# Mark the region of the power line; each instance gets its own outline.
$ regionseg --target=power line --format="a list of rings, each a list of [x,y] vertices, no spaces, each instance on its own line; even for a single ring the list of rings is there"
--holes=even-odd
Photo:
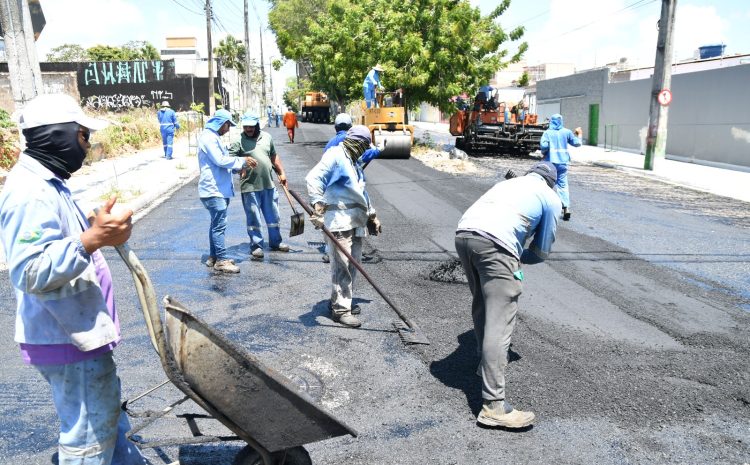
[[[625,11],[629,9],[634,9],[642,7],[655,2],[659,0],[637,0],[637,1],[621,9],[605,15],[598,18],[590,22],[580,26],[548,39],[549,40],[561,37],[585,28],[591,25],[599,22],[615,14]]]
[[[194,11],[193,9],[189,8],[178,1],[176,0],[170,0],[174,3],[186,10],[192,13],[202,16],[204,15],[204,12],[200,11],[202,12]]]

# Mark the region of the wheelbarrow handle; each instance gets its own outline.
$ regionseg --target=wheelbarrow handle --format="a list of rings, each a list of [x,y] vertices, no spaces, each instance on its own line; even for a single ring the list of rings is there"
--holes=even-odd
[[[321,228],[323,232],[332,242],[347,258],[370,284],[376,291],[388,304],[405,324],[412,330],[416,330],[416,326],[380,288],[373,280],[358,261],[344,248],[328,228],[323,225]],[[295,199],[310,216],[314,215],[313,211],[307,203],[292,189],[288,189],[290,193]]]

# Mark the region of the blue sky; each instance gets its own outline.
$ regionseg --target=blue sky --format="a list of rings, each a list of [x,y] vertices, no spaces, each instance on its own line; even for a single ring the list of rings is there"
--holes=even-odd
[[[525,59],[528,64],[551,62],[572,62],[580,69],[603,65],[625,56],[635,65],[653,66],[658,21],[661,4],[659,0],[513,0],[508,10],[500,19],[500,24],[509,29],[522,24],[528,29],[523,39],[529,42],[530,47]],[[148,40],[161,50],[167,36],[196,36],[204,51],[206,40],[205,19],[202,8],[206,0],[40,0],[48,23],[36,45],[41,60],[51,48],[66,43],[76,43],[86,47],[97,44],[120,45],[130,40]],[[674,47],[676,59],[690,58],[698,46],[717,43],[727,43],[726,53],[750,53],[750,0],[678,0]],[[214,43],[229,33],[243,39],[243,0],[212,0],[219,24],[213,27]],[[258,58],[259,28],[267,25],[267,2],[263,0],[250,0],[251,53]],[[279,56],[272,33],[264,31],[264,58]],[[294,74],[294,64],[288,64],[279,72],[274,74],[275,87],[280,90],[286,77]],[[485,13],[498,4],[497,0],[470,0]]]

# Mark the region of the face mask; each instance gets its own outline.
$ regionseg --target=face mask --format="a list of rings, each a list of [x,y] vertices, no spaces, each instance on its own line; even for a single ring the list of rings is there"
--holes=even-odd
[[[56,175],[64,179],[70,178],[71,174],[80,169],[86,156],[86,152],[78,142],[79,123],[69,122],[36,127],[23,130],[27,146],[25,153],[38,161]]]

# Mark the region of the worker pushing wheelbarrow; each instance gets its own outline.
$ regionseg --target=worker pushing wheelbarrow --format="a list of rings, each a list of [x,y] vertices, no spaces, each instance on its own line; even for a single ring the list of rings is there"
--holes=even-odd
[[[155,294],[150,278],[133,251],[125,244],[116,248],[132,273],[151,341],[160,358],[162,366],[168,378],[185,396],[148,421],[130,431],[129,437],[144,447],[150,447],[232,440],[241,440],[249,444],[236,456],[235,465],[311,465],[311,461],[304,444],[344,435],[358,435],[355,431],[319,406],[305,393],[299,390],[291,380],[271,369],[218,333],[169,296],[164,297],[166,322],[161,319]],[[144,442],[135,438],[137,433],[188,399],[192,400],[237,436],[205,436],[195,430],[192,438],[163,441]],[[128,411],[128,404],[152,392],[159,386],[122,405]],[[192,417],[207,418],[203,414]]]

